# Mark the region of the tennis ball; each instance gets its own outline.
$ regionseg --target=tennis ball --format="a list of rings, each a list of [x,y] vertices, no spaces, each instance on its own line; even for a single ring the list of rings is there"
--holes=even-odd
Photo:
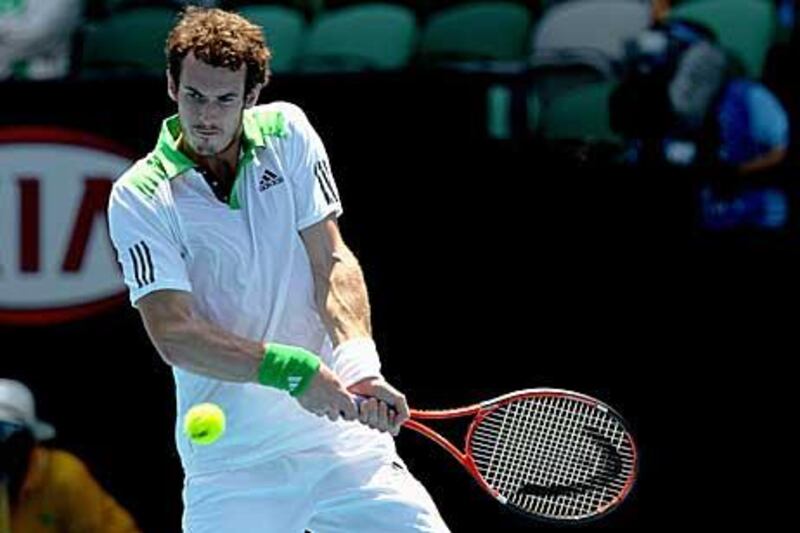
[[[204,403],[193,406],[189,409],[185,415],[183,425],[185,434],[194,444],[205,445],[212,444],[222,436],[225,430],[225,415],[221,408],[215,404],[211,403]]]

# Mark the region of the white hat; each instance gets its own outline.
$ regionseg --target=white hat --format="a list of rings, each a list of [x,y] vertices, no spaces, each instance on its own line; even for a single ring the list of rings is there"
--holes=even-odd
[[[36,419],[34,399],[30,390],[23,384],[17,381],[6,379],[0,379],[0,422],[9,422],[22,424],[29,428],[37,440],[48,440],[55,436],[55,427]]]

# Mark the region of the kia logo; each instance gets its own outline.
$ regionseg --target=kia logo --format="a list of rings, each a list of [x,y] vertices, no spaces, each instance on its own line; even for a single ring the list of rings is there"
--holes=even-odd
[[[51,127],[2,127],[0,131],[0,323],[21,324],[48,324],[73,320],[101,312],[125,301],[126,291],[107,230],[106,211],[112,184],[133,162],[130,151],[106,139],[83,132]]]

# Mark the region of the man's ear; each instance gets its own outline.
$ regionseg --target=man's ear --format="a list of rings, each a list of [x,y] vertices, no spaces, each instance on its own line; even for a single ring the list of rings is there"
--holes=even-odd
[[[258,101],[261,91],[265,84],[256,84],[251,90],[245,97],[245,108],[250,108],[254,106]]]
[[[168,94],[170,99],[177,103],[177,86],[169,70],[166,71]]]

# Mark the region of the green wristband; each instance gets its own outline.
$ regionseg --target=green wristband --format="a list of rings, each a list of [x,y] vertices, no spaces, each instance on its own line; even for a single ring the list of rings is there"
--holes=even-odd
[[[314,376],[318,373],[321,363],[319,358],[310,352],[302,348],[274,343],[269,343],[266,347],[264,357],[259,368],[258,379],[261,384],[287,391],[294,397],[298,397],[304,393]]]

